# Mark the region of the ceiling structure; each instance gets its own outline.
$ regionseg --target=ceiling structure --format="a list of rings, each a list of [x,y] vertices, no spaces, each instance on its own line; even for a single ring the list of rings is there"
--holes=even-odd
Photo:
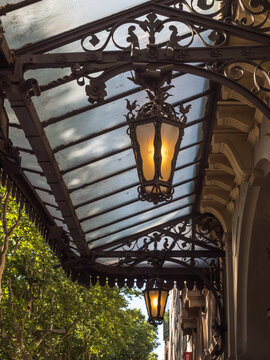
[[[269,74],[266,69],[269,63],[270,39],[263,26],[269,14],[269,1],[215,1],[117,0],[111,5],[104,1],[95,2],[95,7],[90,9],[88,1],[70,1],[35,0],[15,1],[11,5],[4,0],[0,13],[2,25],[0,49],[1,115],[1,170],[3,183],[11,187],[14,195],[39,227],[44,237],[58,256],[65,271],[86,286],[95,282],[123,285],[142,287],[149,277],[159,276],[182,289],[184,281],[205,285],[214,292],[222,314],[222,261],[224,254],[221,226],[213,216],[199,214],[201,192],[211,141],[211,133],[215,119],[220,86],[224,85],[239,93],[270,119],[270,109],[264,101],[263,92],[269,91],[262,78],[269,84]],[[175,107],[191,105],[176,165],[173,200],[156,205],[138,200],[138,176],[125,118],[128,111],[126,99],[142,104],[146,102],[145,89],[131,81],[135,71],[143,73],[154,71],[161,76],[165,72],[171,72],[171,85],[169,102]],[[247,88],[241,82],[245,72],[239,63],[247,63],[254,71],[252,88]],[[226,45],[231,36],[237,38],[245,45],[235,47]],[[245,20],[237,20],[238,3],[245,14]]]

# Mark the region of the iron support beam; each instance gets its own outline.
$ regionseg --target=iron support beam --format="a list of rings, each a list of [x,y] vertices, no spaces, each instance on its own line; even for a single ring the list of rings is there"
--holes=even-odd
[[[178,258],[190,257],[199,258],[211,258],[224,257],[225,255],[224,251],[219,249],[214,249],[212,250],[198,250],[190,251],[192,250],[187,250],[157,251],[152,250],[144,251],[102,251],[98,251],[94,252],[96,258],[123,258],[125,257],[138,258],[142,256],[160,257],[165,256],[167,261],[168,259],[173,257]]]
[[[7,43],[4,35],[4,31],[1,25],[1,21],[0,23],[0,69],[3,68],[10,67],[14,62],[13,54],[12,53]]]
[[[28,140],[37,157],[37,160],[41,167],[47,179],[47,181],[50,186],[60,210],[67,225],[71,235],[79,251],[82,256],[88,254],[88,250],[81,227],[73,207],[69,194],[52,151],[46,135],[42,127],[37,113],[29,96],[23,93],[21,87],[13,85],[7,87],[6,92],[10,104],[18,118]]]
[[[118,276],[131,277],[141,276],[144,278],[158,277],[163,278],[167,280],[171,280],[180,281],[178,280],[187,281],[191,280],[195,281],[201,278],[195,273],[191,272],[190,268],[188,268],[177,266],[169,268],[163,267],[161,269],[157,269],[152,267],[134,267],[132,268],[128,267],[112,266],[104,265],[96,263],[93,265],[87,264],[87,262],[83,264],[83,268],[89,269],[89,273],[95,273],[114,276]],[[195,269],[197,272],[202,274],[204,273],[208,274],[209,273],[207,268],[199,267]]]
[[[148,49],[134,49],[134,52],[120,50],[65,53],[45,54],[28,54],[15,56],[15,60],[17,72],[22,71],[19,69],[27,70],[32,69],[61,68],[70,67],[74,64],[87,65],[85,73],[104,70],[104,65],[112,66],[118,64],[136,61],[149,62],[153,61],[149,55]],[[225,46],[217,47],[195,47],[174,49],[167,49],[165,52],[162,48],[157,49],[156,55],[154,59],[154,63],[163,62],[168,62],[172,61],[182,63],[188,62],[189,63],[207,63],[212,61],[225,62],[229,61],[254,60],[266,58],[270,51],[270,40],[268,45]]]

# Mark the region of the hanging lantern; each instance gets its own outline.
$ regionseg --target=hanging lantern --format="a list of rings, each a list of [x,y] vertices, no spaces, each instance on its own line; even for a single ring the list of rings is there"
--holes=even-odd
[[[157,325],[162,324],[169,291],[167,285],[161,279],[155,278],[157,279],[150,279],[147,283],[146,288],[144,291],[144,296],[146,304],[149,319],[147,320],[153,325]]]
[[[128,131],[135,157],[140,184],[138,188],[139,198],[157,204],[158,202],[171,200],[174,190],[172,184],[177,157],[182,139],[184,134],[184,129],[187,119],[185,114],[189,111],[190,105],[185,108],[180,106],[180,115],[176,112],[174,106],[164,101],[170,96],[166,91],[173,86],[164,86],[157,90],[147,91],[148,97],[150,101],[146,103],[137,111],[138,106],[136,101],[132,103],[127,100],[127,108],[129,111],[126,117],[129,126]]]

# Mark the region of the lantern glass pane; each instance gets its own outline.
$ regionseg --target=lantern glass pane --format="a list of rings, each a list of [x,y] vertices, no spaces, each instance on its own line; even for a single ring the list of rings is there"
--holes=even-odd
[[[162,143],[161,152],[162,159],[161,166],[161,172],[162,180],[164,181],[168,181],[170,177],[172,169],[171,166],[175,151],[175,147],[179,136],[179,129],[175,126],[165,123],[163,123],[161,127],[161,139]]]
[[[158,317],[158,312],[159,294],[159,290],[149,290],[150,305],[151,313],[151,317],[154,318]]]
[[[142,169],[144,177],[147,180],[152,180],[154,177],[155,172],[154,157],[154,143],[155,129],[154,124],[150,123],[148,124],[140,125],[136,127],[136,134],[138,142],[140,147],[140,151],[142,160]]]
[[[160,311],[159,316],[162,317],[164,316],[164,313],[167,299],[168,293],[166,290],[162,290],[161,292],[160,299]]]
[[[145,301],[147,309],[148,316],[149,318],[151,314],[150,313],[149,304],[149,300],[148,291],[145,291],[144,294]]]

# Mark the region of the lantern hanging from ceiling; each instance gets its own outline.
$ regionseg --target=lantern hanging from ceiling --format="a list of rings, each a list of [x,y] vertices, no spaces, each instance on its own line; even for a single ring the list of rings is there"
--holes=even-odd
[[[164,281],[158,278],[151,278],[147,283],[146,288],[144,291],[144,296],[146,304],[148,315],[148,322],[155,326],[161,324],[163,321],[164,314],[169,291],[168,285],[164,283]]]
[[[138,109],[137,101],[131,102],[127,100],[127,108],[129,111],[126,117],[129,126],[128,131],[135,157],[140,184],[138,188],[139,198],[157,204],[158,202],[171,200],[174,190],[172,184],[177,158],[184,132],[184,128],[187,120],[186,114],[189,110],[191,105],[188,105],[185,109],[181,104],[179,107],[180,114],[177,113],[173,105],[165,101],[170,96],[167,91],[174,86],[165,86],[152,91],[146,90],[148,95],[149,101]]]

